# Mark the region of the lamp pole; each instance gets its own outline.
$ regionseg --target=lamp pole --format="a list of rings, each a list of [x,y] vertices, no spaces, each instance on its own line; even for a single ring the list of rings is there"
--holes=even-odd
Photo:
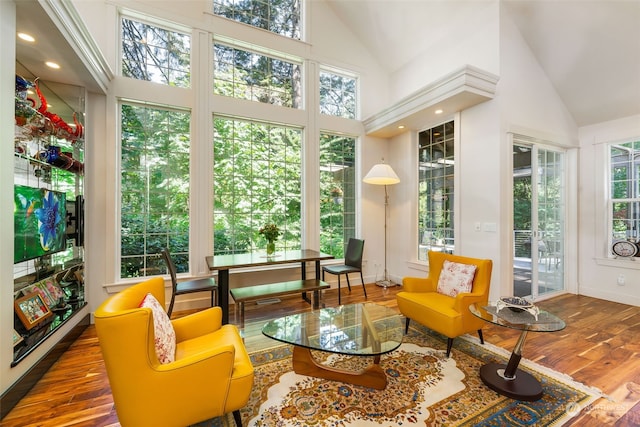
[[[382,163],[374,165],[367,175],[362,179],[366,183],[377,185],[384,185],[385,196],[384,205],[384,275],[383,280],[376,281],[376,285],[386,288],[395,285],[389,278],[387,267],[387,221],[389,198],[387,186],[399,183],[400,181],[397,175],[389,165],[384,163],[384,158]]]
[[[385,218],[384,219],[384,276],[383,280],[375,282],[377,285],[386,288],[394,285],[389,279],[387,267],[387,221],[389,200],[387,186],[385,183],[384,187],[385,193],[385,199],[384,206],[385,204],[384,214]]]

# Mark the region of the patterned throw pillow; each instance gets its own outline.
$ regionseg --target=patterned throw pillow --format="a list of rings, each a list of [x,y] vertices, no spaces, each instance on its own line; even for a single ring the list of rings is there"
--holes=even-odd
[[[439,278],[437,288],[438,293],[454,297],[459,293],[471,292],[474,277],[476,269],[475,265],[462,264],[445,260]]]
[[[170,320],[167,314],[156,298],[149,292],[139,306],[144,307],[151,308],[154,325],[155,345],[155,352],[161,364],[172,363],[175,359],[176,341],[176,335]]]

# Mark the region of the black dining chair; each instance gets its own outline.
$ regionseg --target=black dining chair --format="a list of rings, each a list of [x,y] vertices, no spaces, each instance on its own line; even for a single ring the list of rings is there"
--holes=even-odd
[[[200,292],[211,292],[211,307],[215,306],[217,290],[217,285],[213,277],[209,277],[190,280],[189,281],[177,282],[176,272],[176,268],[169,251],[167,248],[162,250],[162,255],[167,265],[168,271],[171,277],[172,285],[172,293],[170,303],[167,312],[169,316],[171,316],[176,296],[186,294]]]
[[[334,265],[324,266],[322,269],[322,279],[324,282],[325,272],[339,276],[338,277],[338,303],[341,304],[340,275],[345,274],[347,281],[349,292],[351,292],[350,282],[348,274],[350,273],[359,272],[364,292],[365,298],[367,298],[366,289],[362,274],[362,262],[364,246],[364,240],[352,238],[350,238],[347,247],[344,265]]]

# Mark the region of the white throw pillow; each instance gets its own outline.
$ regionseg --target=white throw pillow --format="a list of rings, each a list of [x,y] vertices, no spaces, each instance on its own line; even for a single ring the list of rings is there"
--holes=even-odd
[[[154,324],[155,344],[156,354],[161,364],[171,363],[175,360],[176,342],[176,336],[171,322],[167,314],[156,298],[149,292],[140,304],[140,307],[146,307],[151,309]]]
[[[476,269],[475,265],[462,264],[445,260],[439,278],[437,288],[438,293],[454,297],[459,293],[471,292]]]

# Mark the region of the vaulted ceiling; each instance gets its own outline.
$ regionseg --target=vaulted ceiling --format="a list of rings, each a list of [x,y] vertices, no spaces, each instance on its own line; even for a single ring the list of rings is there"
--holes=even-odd
[[[507,10],[577,124],[583,126],[640,114],[640,0],[508,0],[503,2]],[[475,13],[488,4],[483,0],[326,0],[336,13],[370,51],[392,72],[428,50],[433,43],[447,43],[441,39],[444,27],[450,24],[452,19],[461,20],[473,19]]]
[[[633,115],[640,114],[640,0],[502,0],[508,11],[578,125],[583,126]],[[443,43],[444,28],[454,20],[471,20],[489,0],[325,0],[368,49],[392,72],[428,50],[434,43]],[[18,2],[19,29],[36,31],[41,34],[39,45],[30,47],[18,42],[18,55],[31,73],[53,81],[83,81],[76,73],[86,71],[78,64],[75,53],[55,30],[47,28],[47,22],[37,2]],[[65,72],[57,76],[35,65],[42,62],[39,53],[57,50],[64,54]]]

